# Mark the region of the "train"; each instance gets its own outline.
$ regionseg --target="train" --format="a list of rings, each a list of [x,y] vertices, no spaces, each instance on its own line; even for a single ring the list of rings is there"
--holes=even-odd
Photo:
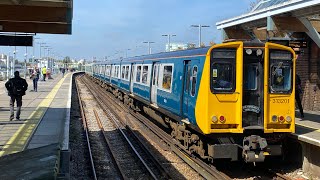
[[[228,159],[233,162],[242,159],[246,162],[264,162],[267,157],[284,155],[284,142],[287,136],[295,131],[295,66],[296,56],[294,50],[289,47],[269,42],[243,41],[235,41],[218,44],[208,47],[168,52],[132,57],[92,64],[85,66],[85,72],[94,79],[104,84],[105,88],[126,105],[136,111],[142,112],[151,118],[156,123],[167,129],[174,140],[188,152],[209,161],[213,161],[217,159]]]

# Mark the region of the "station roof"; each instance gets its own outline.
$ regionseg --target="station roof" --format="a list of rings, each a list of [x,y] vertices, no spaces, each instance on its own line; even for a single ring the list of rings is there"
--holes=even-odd
[[[72,24],[73,4],[73,0],[0,0],[0,32],[12,32],[35,33],[62,34],[72,34]]]
[[[239,16],[216,23],[218,29],[222,29],[224,33],[224,39],[248,39],[257,38],[263,40],[279,37],[289,37],[293,34],[303,32],[310,36],[320,48],[320,37],[318,32],[320,32],[320,0],[262,0],[249,12]]]

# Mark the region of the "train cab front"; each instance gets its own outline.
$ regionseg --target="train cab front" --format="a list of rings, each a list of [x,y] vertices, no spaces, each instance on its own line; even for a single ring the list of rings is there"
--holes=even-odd
[[[294,52],[291,48],[271,43],[265,43],[263,47],[249,44],[244,46],[244,54],[243,62],[244,70],[243,75],[242,126],[244,130],[244,137],[242,145],[243,150],[242,155],[246,162],[263,162],[266,156],[277,156],[282,155],[283,151],[282,141],[288,133],[294,132],[295,104],[294,97],[294,90],[295,58]]]
[[[221,136],[228,134],[229,143],[232,142],[242,148],[242,157],[247,162],[263,162],[266,156],[275,156],[282,155],[282,142],[286,134],[294,132],[295,106],[294,96],[295,64],[295,55],[293,50],[288,47],[271,43],[254,43],[232,42],[219,45],[212,48],[210,52],[210,72],[208,72],[210,79],[210,83],[207,101],[203,99],[208,105],[207,117],[201,115],[207,119],[207,124],[202,124],[197,121],[199,127],[207,134],[216,134],[220,133]]]

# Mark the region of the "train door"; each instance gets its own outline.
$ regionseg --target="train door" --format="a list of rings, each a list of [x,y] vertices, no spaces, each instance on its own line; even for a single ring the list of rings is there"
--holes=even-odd
[[[130,81],[130,93],[133,93],[133,89],[134,79],[135,66],[132,62],[131,66]]]
[[[242,115],[243,119],[243,128],[248,129],[263,129],[263,100],[264,96],[263,91],[263,74],[264,76],[263,63],[264,63],[262,53],[262,49],[244,50],[244,58],[243,62],[244,64],[243,69],[244,67],[243,76],[243,111]]]
[[[189,60],[185,61],[184,62],[184,71],[183,88],[183,92],[182,103],[183,101],[182,107],[183,115],[184,117],[188,117],[188,108],[190,101],[189,103],[190,97],[190,86],[191,68],[191,61]]]
[[[152,78],[151,89],[151,104],[152,102],[155,106],[157,103],[157,93],[159,73],[159,63],[154,63],[153,66]]]

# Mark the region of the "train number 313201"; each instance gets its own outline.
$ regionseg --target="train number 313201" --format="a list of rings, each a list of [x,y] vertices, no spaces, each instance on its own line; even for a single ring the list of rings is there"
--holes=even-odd
[[[272,99],[272,103],[289,103],[289,99]]]

